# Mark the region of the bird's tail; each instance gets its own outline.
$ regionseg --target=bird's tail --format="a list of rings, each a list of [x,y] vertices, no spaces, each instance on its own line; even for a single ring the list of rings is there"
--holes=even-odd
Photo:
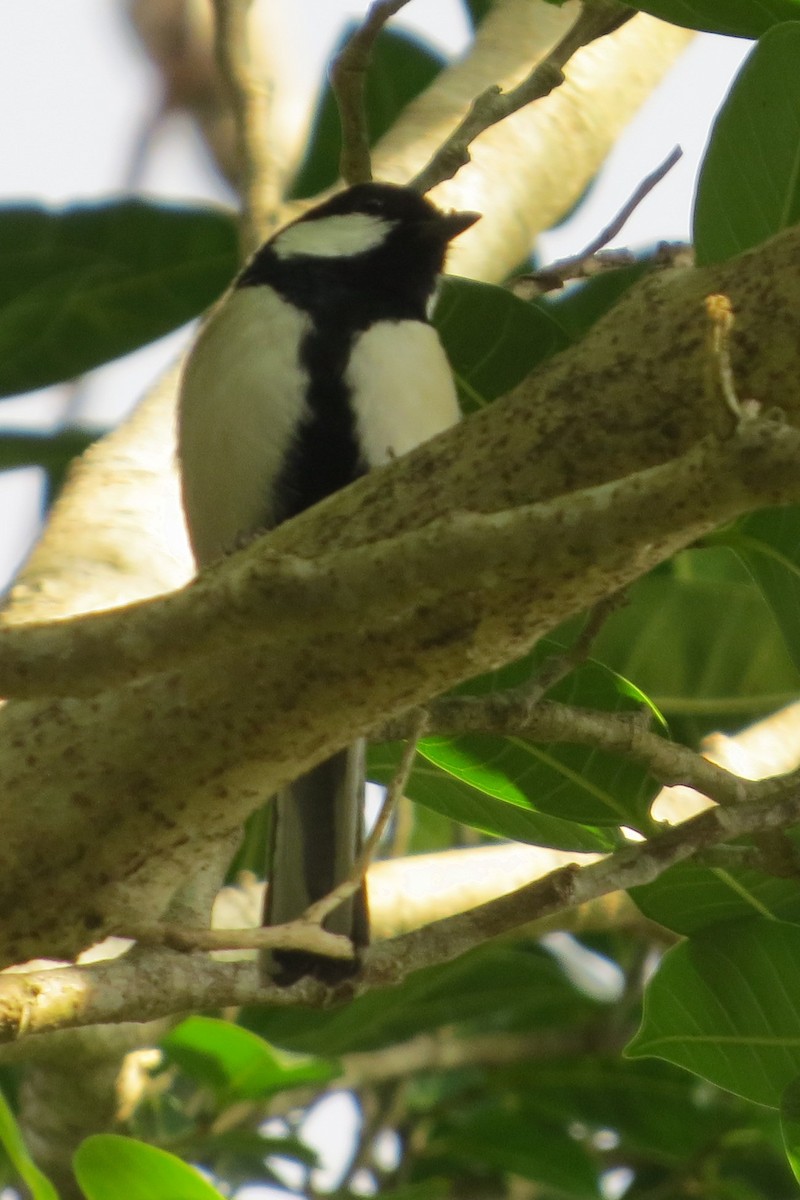
[[[302,776],[275,798],[267,867],[268,885],[262,924],[276,925],[296,918],[350,875],[363,841],[364,764],[365,745],[363,738]],[[353,963],[295,951],[264,952],[260,965],[264,979],[288,984],[308,974],[332,984],[353,973]],[[358,890],[324,920],[324,928],[350,937],[357,950],[368,944],[369,927],[365,885]]]

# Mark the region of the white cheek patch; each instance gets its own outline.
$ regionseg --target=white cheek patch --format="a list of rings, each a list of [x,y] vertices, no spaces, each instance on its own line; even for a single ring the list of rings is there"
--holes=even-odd
[[[365,213],[350,213],[334,215],[314,220],[301,221],[289,226],[272,240],[272,248],[278,259],[286,259],[298,255],[306,255],[325,258],[329,257],[350,256],[367,251],[381,244],[396,222],[385,220],[378,216]]]
[[[350,388],[356,413],[357,433],[362,455],[371,469],[409,451],[457,422],[460,412],[450,366],[435,330],[422,321],[380,321],[360,335],[355,342],[345,379]]]

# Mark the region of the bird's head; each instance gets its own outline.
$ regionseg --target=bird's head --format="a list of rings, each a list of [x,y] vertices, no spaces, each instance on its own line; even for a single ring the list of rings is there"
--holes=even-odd
[[[301,257],[354,260],[363,257],[380,269],[401,275],[410,269],[433,280],[443,267],[448,243],[478,220],[481,214],[470,212],[443,212],[411,188],[378,182],[368,182],[355,185],[337,194],[309,211],[277,234],[271,242],[274,253],[283,260]]]

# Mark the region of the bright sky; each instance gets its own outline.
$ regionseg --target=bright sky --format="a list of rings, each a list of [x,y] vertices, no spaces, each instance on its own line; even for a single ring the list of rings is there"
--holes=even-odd
[[[7,115],[0,127],[0,203],[28,200],[57,204],[107,196],[122,189],[137,138],[159,103],[156,76],[128,27],[125,0],[4,0],[0,17],[0,110]],[[663,239],[685,240],[689,233],[693,183],[711,120],[748,46],[737,40],[700,36],[656,95],[650,100],[619,143],[581,212],[541,243],[546,259],[577,252],[614,216],[640,181],[679,143],[685,159],[641,206],[615,244],[639,246]],[[6,425],[48,427],[69,417],[90,424],[108,424],[124,413],[187,338],[185,330],[95,373],[75,390],[56,388],[2,404],[0,417]],[[185,120],[173,116],[163,128],[146,163],[142,180],[151,195],[230,202],[230,195],[211,170],[198,141]],[[293,27],[292,41],[301,46],[309,103],[324,60],[346,16],[362,14],[367,4],[321,0],[274,0]],[[0,586],[25,553],[37,525],[42,483],[36,470],[0,475],[0,511],[14,515],[0,529]],[[465,45],[469,32],[459,0],[414,0],[398,24],[421,31],[443,49],[457,52]],[[346,1152],[355,1115],[351,1108],[336,1115],[339,1146]],[[311,1122],[329,1130],[332,1114],[321,1109]]]

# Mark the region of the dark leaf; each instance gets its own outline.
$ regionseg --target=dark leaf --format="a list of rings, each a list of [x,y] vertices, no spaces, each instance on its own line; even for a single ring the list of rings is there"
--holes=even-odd
[[[456,277],[447,277],[443,280],[433,319],[451,363],[464,412],[475,411],[510,390],[543,361],[568,344],[568,338],[553,318],[543,309],[520,300],[505,288]]]
[[[672,23],[704,31],[756,39],[773,25],[800,17],[800,0],[637,0],[635,7]]]
[[[773,27],[761,38],[745,61],[715,121],[699,178],[693,219],[695,248],[698,266],[722,262],[757,245],[800,220],[800,72],[796,69],[800,56],[800,20]],[[792,4],[796,16],[800,17],[800,4]]]
[[[212,302],[231,280],[237,265],[236,234],[233,219],[222,211],[178,209],[135,200],[81,206],[57,212],[37,207],[5,208],[0,214],[0,395],[16,394],[72,378],[158,338],[192,319]]]

